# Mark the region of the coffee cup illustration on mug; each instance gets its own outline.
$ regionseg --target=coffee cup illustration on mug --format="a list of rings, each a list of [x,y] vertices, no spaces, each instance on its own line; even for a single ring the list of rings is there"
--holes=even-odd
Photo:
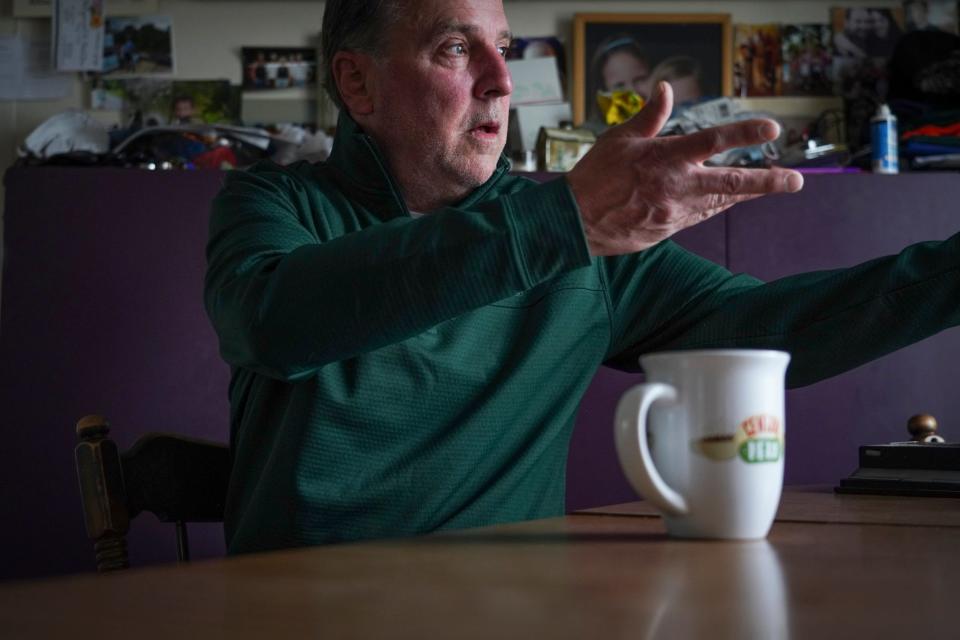
[[[747,539],[765,538],[772,524],[782,489],[785,449],[784,390],[789,354],[780,351],[743,349],[719,349],[655,353],[640,357],[648,382],[629,389],[618,404],[615,421],[615,439],[620,464],[634,489],[663,513],[669,535],[680,537]]]

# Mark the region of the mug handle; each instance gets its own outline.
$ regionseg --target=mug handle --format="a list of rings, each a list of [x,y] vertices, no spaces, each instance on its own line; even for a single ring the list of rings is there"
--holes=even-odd
[[[634,489],[667,515],[676,516],[688,514],[687,503],[683,496],[668,486],[654,466],[647,442],[647,419],[650,406],[657,400],[676,400],[677,394],[675,387],[662,383],[648,383],[634,386],[623,395],[617,406],[615,423],[616,447],[621,466],[627,478]]]

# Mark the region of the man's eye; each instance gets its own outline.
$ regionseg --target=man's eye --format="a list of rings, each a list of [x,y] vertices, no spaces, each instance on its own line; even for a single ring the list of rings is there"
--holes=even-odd
[[[509,50],[509,47],[505,46],[500,46],[499,48],[498,46],[498,51],[501,57],[506,58],[507,55]]]
[[[461,56],[467,54],[467,49],[465,45],[461,43],[457,43],[447,47],[447,51],[452,54],[457,56]]]

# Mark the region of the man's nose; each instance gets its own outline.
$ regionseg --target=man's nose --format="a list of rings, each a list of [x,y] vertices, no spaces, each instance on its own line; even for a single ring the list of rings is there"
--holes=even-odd
[[[475,97],[482,99],[488,99],[506,96],[512,93],[513,83],[506,62],[497,47],[486,47],[478,64],[479,73],[475,85]]]

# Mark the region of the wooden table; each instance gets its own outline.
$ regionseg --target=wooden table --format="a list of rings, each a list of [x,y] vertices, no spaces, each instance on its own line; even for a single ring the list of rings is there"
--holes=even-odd
[[[640,503],[592,510],[563,517],[407,539],[275,552],[171,567],[150,568],[106,576],[93,575],[0,585],[0,636],[7,638],[145,637],[250,638],[634,638],[960,638],[960,501],[949,499],[833,495],[827,489],[786,491],[776,525],[766,542],[679,541],[666,538],[661,520]]]

